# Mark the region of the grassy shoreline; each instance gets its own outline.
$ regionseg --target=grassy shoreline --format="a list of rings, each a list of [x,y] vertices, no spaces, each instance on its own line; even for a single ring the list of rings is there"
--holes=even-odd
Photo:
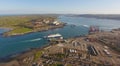
[[[6,37],[13,36],[17,36],[27,34],[36,32],[40,32],[49,30],[59,28],[61,28],[65,26],[65,24],[57,26],[51,26],[53,27],[49,26],[47,27],[49,28],[44,28],[43,26],[43,29],[37,30],[38,31],[26,28],[23,28],[11,29],[7,32],[3,33],[3,36]],[[9,29],[8,27],[7,29]],[[5,27],[5,29],[6,29],[6,28]]]
[[[22,35],[35,32],[44,31],[51,29],[59,28],[64,26],[65,24],[58,21],[57,22],[57,17],[59,16],[44,15],[38,15],[40,16],[36,15],[37,16],[33,15],[29,15],[31,16],[6,16],[0,17],[0,28],[11,29],[7,32],[3,33],[4,38],[5,37],[12,36]],[[60,25],[55,25],[54,23],[58,24]]]

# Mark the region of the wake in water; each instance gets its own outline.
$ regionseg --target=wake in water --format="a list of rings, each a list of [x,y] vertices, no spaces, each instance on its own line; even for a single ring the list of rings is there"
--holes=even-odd
[[[21,42],[32,42],[39,41],[43,38],[36,38],[38,39],[26,40]]]

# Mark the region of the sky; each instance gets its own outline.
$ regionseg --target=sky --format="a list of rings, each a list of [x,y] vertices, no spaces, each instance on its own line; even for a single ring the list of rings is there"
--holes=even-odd
[[[0,0],[0,14],[43,14],[47,13],[48,15],[48,13],[63,14],[120,14],[120,0]]]

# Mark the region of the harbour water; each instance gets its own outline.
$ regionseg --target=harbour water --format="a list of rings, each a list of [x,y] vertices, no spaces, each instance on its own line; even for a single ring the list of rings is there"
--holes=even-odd
[[[0,28],[0,34],[1,34],[10,30],[11,29],[4,28]]]
[[[117,28],[120,28],[120,21],[115,20],[101,19],[90,18],[76,17],[61,16],[57,19],[61,21],[67,23],[67,25],[65,27],[51,30],[46,31],[42,32],[39,32],[27,34],[20,36],[4,37],[0,36],[0,58],[13,54],[25,51],[31,48],[38,48],[44,46],[48,44],[48,41],[44,38],[43,37],[49,34],[51,34],[60,33],[65,39],[74,37],[82,35],[87,35],[88,33],[88,29],[90,25],[94,25],[98,26],[102,29],[105,30],[109,30]],[[0,33],[2,33],[6,31],[5,29],[0,29]]]

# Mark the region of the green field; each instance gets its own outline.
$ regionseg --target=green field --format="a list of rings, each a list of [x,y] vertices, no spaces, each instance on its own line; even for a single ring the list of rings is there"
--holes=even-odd
[[[45,19],[45,18],[49,19],[53,18],[51,19],[55,19],[57,17],[45,16],[41,15],[43,16],[37,16],[39,15],[36,16],[31,15],[27,16],[1,16],[0,19],[0,27],[13,29],[10,31],[3,34],[6,36],[16,35],[28,33],[33,31],[34,30],[33,27],[35,25],[32,24],[32,20]],[[42,28],[41,26],[41,30],[43,30],[43,28],[47,29],[45,28],[50,26],[45,26],[44,28],[44,24]]]
[[[19,28],[17,28],[9,32],[10,33],[12,34],[17,33],[27,33],[32,31],[32,29],[21,27]]]

